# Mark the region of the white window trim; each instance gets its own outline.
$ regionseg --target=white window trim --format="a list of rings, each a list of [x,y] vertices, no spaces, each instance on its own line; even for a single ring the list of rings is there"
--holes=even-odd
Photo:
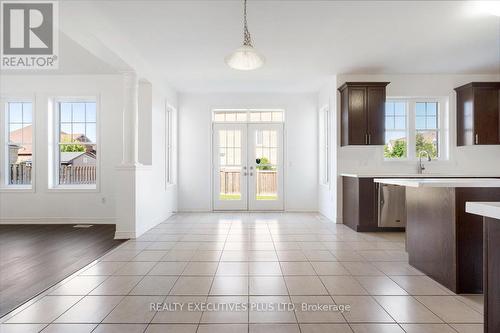
[[[433,161],[448,161],[450,153],[448,101],[448,97],[387,97],[387,101],[405,102],[407,110],[407,126],[406,130],[407,140],[407,156],[404,158],[387,158],[383,157],[384,161],[391,162],[410,162],[418,161],[419,157],[416,154],[415,140],[417,131],[416,128],[416,102],[438,102],[438,147],[439,155],[437,158],[433,158]]]
[[[321,127],[319,131],[319,141],[320,141],[318,146],[320,150],[320,166],[319,170],[320,180],[320,185],[324,186],[329,187],[331,179],[331,171],[330,173],[331,165],[331,146],[330,142],[331,136],[331,115],[330,110],[328,104],[319,109],[319,126]]]
[[[49,110],[51,110],[51,116],[49,116],[49,133],[53,133],[49,138],[49,174],[48,191],[53,192],[100,192],[100,183],[101,157],[100,112],[100,96],[77,96],[75,97],[57,97],[52,99],[49,103]],[[96,172],[96,185],[80,184],[75,184],[67,185],[58,183],[59,175],[59,156],[58,152],[59,148],[59,133],[60,129],[59,116],[59,104],[63,102],[96,102],[96,140],[95,144],[97,153]]]
[[[285,123],[285,108],[212,108],[211,112],[212,122],[213,123],[238,124],[254,123],[263,124],[268,124]],[[250,114],[255,112],[282,112],[282,121],[250,121]],[[214,114],[218,112],[223,113],[247,113],[246,121],[216,121],[214,118]]]
[[[0,123],[4,125],[0,131],[0,143],[2,147],[2,152],[0,155],[0,161],[2,168],[2,172],[0,172],[0,192],[35,192],[36,182],[36,132],[36,101],[35,97],[27,97],[19,96],[20,97],[11,96],[7,97],[1,96],[0,101],[3,107],[0,116]],[[23,103],[32,103],[32,120],[31,124],[32,128],[32,166],[31,185],[26,185],[8,184],[8,176],[7,178],[8,170],[8,152],[7,143],[9,140],[9,126],[7,113],[8,111],[8,103],[16,103],[14,102]]]
[[[176,119],[177,111],[175,107],[166,102],[165,111],[165,136],[164,140],[165,154],[165,188],[166,190],[171,187],[176,185],[176,158],[175,160],[176,152]]]

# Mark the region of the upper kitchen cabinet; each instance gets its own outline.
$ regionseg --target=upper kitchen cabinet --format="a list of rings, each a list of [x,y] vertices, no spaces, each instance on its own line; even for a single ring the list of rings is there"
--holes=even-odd
[[[457,146],[476,145],[500,145],[500,82],[473,82],[455,89],[457,96]]]
[[[385,128],[384,114],[386,95],[386,87],[390,82],[347,82],[338,89],[341,96],[341,145],[385,145],[385,140],[384,136]]]

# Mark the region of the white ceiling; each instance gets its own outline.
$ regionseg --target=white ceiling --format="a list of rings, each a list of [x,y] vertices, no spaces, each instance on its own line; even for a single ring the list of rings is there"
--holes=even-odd
[[[93,36],[133,66],[147,67],[181,92],[247,91],[292,92],[317,90],[330,75],[340,73],[440,74],[445,73],[500,73],[500,17],[474,12],[475,5],[469,2],[441,1],[292,1],[248,0],[249,27],[253,37],[255,47],[265,55],[267,62],[263,68],[253,72],[241,72],[230,69],[224,63],[223,58],[242,43],[241,0],[172,1],[166,0],[146,1],[101,0],[97,1],[64,1],[61,5],[61,27],[73,36]]]

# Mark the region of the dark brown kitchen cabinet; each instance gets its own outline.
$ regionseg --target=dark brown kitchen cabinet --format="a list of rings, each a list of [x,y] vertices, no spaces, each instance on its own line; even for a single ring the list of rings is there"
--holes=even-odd
[[[378,222],[378,216],[379,212],[378,205],[378,198],[379,184],[374,182],[374,177],[354,177],[342,176],[342,197],[343,219],[343,224],[358,232],[396,231],[404,231],[405,227],[379,227]]]
[[[473,82],[455,89],[457,96],[457,146],[478,145],[500,145],[500,82]]]
[[[347,82],[338,89],[341,97],[341,145],[383,145],[385,142],[384,138],[385,124],[384,118],[386,94],[386,87],[390,82]]]

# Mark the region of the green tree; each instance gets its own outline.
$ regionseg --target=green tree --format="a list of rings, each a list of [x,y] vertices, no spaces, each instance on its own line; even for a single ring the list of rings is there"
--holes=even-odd
[[[426,151],[429,155],[432,158],[436,158],[438,157],[438,153],[436,145],[432,142],[428,141],[426,141],[423,134],[421,133],[417,133],[416,138],[416,149],[417,157],[420,156],[420,155],[422,151]]]
[[[260,160],[260,164],[256,166],[256,169],[261,170],[274,170],[274,167],[270,165],[269,165],[270,163],[269,159],[265,157],[261,157]]]
[[[60,145],[60,152],[84,152],[86,151],[85,146],[80,144],[74,143],[68,138],[63,138],[62,143],[64,143],[65,144]],[[66,144],[67,141],[68,144]]]
[[[407,145],[405,140],[395,140],[391,148],[387,145],[384,146],[384,157],[387,158],[399,158],[406,157]]]

